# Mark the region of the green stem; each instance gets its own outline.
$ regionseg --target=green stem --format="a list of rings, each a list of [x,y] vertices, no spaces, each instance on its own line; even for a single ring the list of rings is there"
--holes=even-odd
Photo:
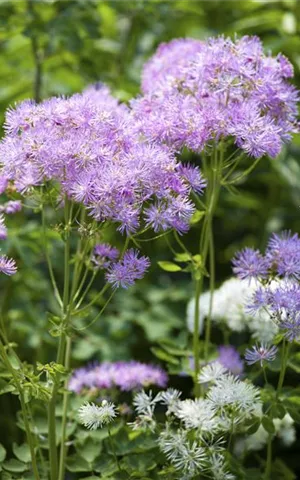
[[[206,215],[203,224],[199,244],[199,252],[201,256],[203,268],[205,267],[208,253],[210,249],[210,284],[211,300],[210,313],[207,320],[205,331],[204,358],[207,362],[210,339],[212,298],[214,287],[215,274],[214,271],[214,254],[212,222],[217,202],[221,184],[220,180],[223,160],[223,149],[221,150],[220,159],[218,162],[218,151],[215,146],[211,161],[211,167],[206,166],[206,176],[208,179]],[[200,305],[200,299],[203,282],[203,274],[201,271],[201,277],[195,281],[195,300],[194,321],[193,350],[195,365],[195,382],[197,381],[199,370],[200,351],[199,340],[199,327]],[[200,387],[195,383],[195,391],[196,396],[200,396]]]
[[[53,289],[54,293],[54,295],[60,307],[62,307],[62,300],[60,295],[59,292],[55,278],[52,265],[51,259],[49,255],[47,241],[46,226],[45,209],[43,203],[41,208],[42,218],[43,236],[44,250],[48,267],[49,274]]]
[[[63,403],[62,426],[61,440],[60,451],[60,456],[59,469],[58,480],[64,480],[65,466],[65,460],[67,452],[66,437],[67,414],[69,393],[67,390],[68,380],[66,380],[64,388],[65,389],[63,397]],[[65,368],[68,369],[70,368],[71,348],[71,339],[68,335],[66,343],[65,364]]]
[[[59,375],[53,386],[52,394],[48,408],[48,430],[49,448],[50,472],[51,480],[58,480],[58,461],[56,443],[56,426],[55,409],[60,379]],[[65,234],[64,269],[64,282],[63,301],[61,314],[61,318],[63,329],[65,328],[68,320],[68,308],[70,279],[70,221],[71,211],[69,201],[65,196]],[[62,331],[59,341],[59,344],[57,356],[57,363],[63,364],[65,346],[66,348],[66,336],[65,331]]]
[[[205,361],[207,362],[211,331],[211,320],[212,316],[213,300],[215,284],[215,262],[214,241],[212,227],[210,231],[209,242],[209,260],[210,268],[209,266],[210,277],[209,281],[210,289],[209,312],[206,321],[205,333],[204,356]]]
[[[14,369],[10,362],[9,358],[7,354],[4,345],[0,339],[0,349],[3,360],[8,370],[11,374],[13,378],[16,387],[19,393],[20,402],[23,416],[25,430],[30,451],[33,471],[35,480],[40,480],[40,477],[37,465],[35,451],[34,443],[28,419],[28,413],[26,404],[22,388]]]
[[[272,443],[273,435],[271,434],[269,434],[267,446],[267,453],[266,466],[264,478],[266,480],[271,480],[271,476],[272,460]]]
[[[288,358],[289,354],[290,346],[289,342],[288,344],[285,338],[283,341],[282,353],[282,357],[280,374],[277,387],[277,395],[279,394],[283,386],[286,371]]]

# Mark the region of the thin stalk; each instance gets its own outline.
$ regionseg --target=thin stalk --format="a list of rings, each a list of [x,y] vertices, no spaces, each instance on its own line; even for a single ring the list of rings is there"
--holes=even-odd
[[[221,150],[220,159],[218,163],[218,151],[215,146],[212,158],[212,163],[211,168],[206,167],[206,176],[209,180],[207,191],[207,202],[206,215],[204,220],[199,243],[199,252],[202,258],[202,264],[205,269],[205,267],[208,253],[210,249],[210,274],[212,278],[210,281],[211,303],[212,301],[212,293],[214,289],[214,280],[215,276],[214,271],[214,248],[211,238],[213,234],[212,231],[212,221],[218,198],[220,187],[220,180],[223,161],[223,150]],[[199,327],[200,305],[200,299],[203,282],[203,273],[201,273],[201,277],[195,281],[195,299],[194,322],[193,347],[195,366],[195,381],[196,383],[199,371],[200,350],[199,341]],[[207,361],[210,338],[211,323],[210,319],[211,315],[210,314],[206,326],[205,336],[204,355]],[[195,392],[196,396],[200,396],[200,387],[195,383]]]
[[[65,460],[67,451],[66,438],[67,413],[68,405],[68,400],[69,394],[67,390],[67,384],[68,380],[66,380],[64,388],[65,388],[63,399],[63,403],[62,426],[61,440],[60,451],[60,456],[59,469],[58,480],[64,480],[65,466]],[[70,368],[71,346],[71,339],[68,335],[66,342],[65,363],[65,368],[68,369]]]
[[[48,248],[47,238],[46,233],[46,226],[45,211],[43,203],[42,205],[41,211],[42,215],[43,239],[44,249],[45,254],[48,268],[49,274],[53,289],[54,293],[54,295],[60,307],[62,307],[62,300],[58,289],[53,270],[51,259],[49,255]]]
[[[277,387],[277,395],[279,394],[283,386],[286,371],[288,358],[289,354],[290,346],[289,342],[288,344],[285,338],[283,341],[282,354],[282,358],[280,374]]]
[[[271,480],[271,476],[272,460],[272,443],[273,435],[271,434],[269,434],[267,446],[267,452],[266,467],[264,476],[264,480]]]
[[[100,311],[89,324],[81,328],[78,328],[73,325],[73,328],[78,331],[82,331],[88,328],[98,320],[110,302],[114,295],[116,291],[114,289],[111,294]]]
[[[209,270],[210,276],[209,281],[210,291],[209,310],[208,315],[206,321],[205,335],[204,354],[204,358],[206,362],[208,359],[208,350],[210,341],[211,327],[212,310],[213,306],[213,300],[215,284],[215,259],[214,242],[213,233],[211,227],[209,238]]]
[[[59,376],[54,383],[51,397],[48,408],[48,430],[49,448],[50,470],[51,480],[58,480],[58,461],[56,443],[56,428],[55,409],[57,396],[59,385]],[[64,269],[64,282],[63,301],[61,315],[61,319],[65,328],[68,318],[68,304],[69,298],[70,276],[70,221],[71,211],[69,201],[66,196],[65,201],[65,234]],[[57,363],[63,363],[64,354],[66,343],[66,333],[63,331],[60,337],[57,358]]]
[[[97,271],[94,271],[91,278],[82,294],[76,305],[76,310],[78,309],[85,298],[91,287],[97,274]],[[77,298],[81,291],[85,281],[88,273],[88,269],[87,269],[80,284],[76,293],[74,296],[74,302]]]

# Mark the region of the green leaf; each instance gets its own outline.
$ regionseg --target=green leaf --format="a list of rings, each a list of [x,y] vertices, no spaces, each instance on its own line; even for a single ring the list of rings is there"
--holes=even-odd
[[[108,477],[112,475],[119,470],[115,460],[112,456],[108,455],[101,455],[100,460],[93,466],[93,470],[101,473],[101,478],[104,477]]]
[[[77,454],[71,455],[73,456],[68,457],[66,464],[69,471],[74,472],[87,472],[91,470],[91,465],[83,458]]]
[[[20,462],[28,463],[31,461],[31,457],[29,445],[27,444],[23,444],[19,446],[15,443],[13,443],[13,447],[12,448],[14,453],[18,460],[22,461]]]
[[[143,473],[146,471],[152,470],[155,468],[156,464],[155,458],[155,454],[148,453],[148,454],[142,453],[144,454],[135,454],[124,457],[121,462],[121,466],[127,471],[131,472],[132,474],[139,473]]]
[[[260,419],[256,419],[252,424],[247,430],[247,434],[250,435],[254,434],[258,429],[259,428],[261,423]]]
[[[3,463],[3,465],[2,465],[4,469],[10,472],[20,473],[26,471],[27,469],[27,465],[24,463],[16,459],[11,459]]]
[[[167,261],[161,261],[157,263],[162,270],[169,272],[175,272],[180,271],[183,269],[178,265],[177,265],[174,263]]]
[[[273,422],[268,416],[264,416],[262,419],[262,422],[261,422],[265,430],[269,433],[274,434],[275,432],[275,428]]]
[[[190,220],[190,225],[194,225],[201,221],[201,220],[205,215],[205,211],[202,211],[196,210],[194,214],[192,216]]]
[[[0,463],[1,463],[5,460],[6,456],[6,450],[2,445],[1,443],[0,445]]]
[[[94,462],[94,461],[101,452],[102,448],[102,443],[93,441],[92,438],[87,438],[87,439],[83,445],[77,446],[77,449],[80,454],[80,456],[88,462],[90,463]]]
[[[190,254],[188,253],[177,253],[175,256],[175,260],[179,262],[186,262],[191,261],[191,257],[192,258]]]
[[[165,351],[157,347],[152,347],[151,350],[154,355],[161,360],[165,361],[174,365],[178,365],[180,363],[178,359],[172,356]]]

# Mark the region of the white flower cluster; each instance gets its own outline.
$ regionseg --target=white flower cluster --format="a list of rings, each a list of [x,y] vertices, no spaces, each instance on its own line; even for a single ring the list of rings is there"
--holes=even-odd
[[[267,312],[263,311],[256,315],[249,315],[245,310],[245,306],[254,292],[257,286],[254,282],[250,283],[246,280],[243,280],[233,277],[224,282],[219,288],[214,291],[213,297],[211,317],[214,322],[224,325],[232,331],[239,332],[249,329],[253,337],[258,341],[265,343],[270,343],[276,334],[278,329],[270,317]],[[200,309],[199,334],[201,334],[203,330],[204,319],[209,315],[210,305],[210,292],[208,291],[201,295],[199,303]],[[187,310],[187,324],[190,331],[194,330],[194,321],[195,299],[193,299],[188,303]]]
[[[233,433],[238,425],[243,428],[243,421],[259,414],[262,410],[259,390],[250,383],[241,380],[231,374],[217,362],[204,366],[199,376],[199,381],[208,385],[208,389],[204,398],[188,399],[180,400],[181,395],[178,390],[171,389],[158,393],[154,398],[151,393],[139,392],[134,399],[134,404],[137,414],[137,420],[131,425],[133,429],[147,428],[158,433],[160,448],[174,468],[180,472],[181,478],[191,479],[201,472],[220,480],[233,480],[234,476],[227,471],[225,459],[226,445],[223,439],[229,432]],[[154,414],[155,408],[159,402],[167,407],[166,421],[163,428],[156,422]]]
[[[80,407],[78,411],[78,416],[79,420],[85,427],[89,429],[94,430],[107,424],[111,422],[117,415],[116,408],[114,404],[107,401],[103,400],[100,407],[93,403],[89,403],[87,402]]]

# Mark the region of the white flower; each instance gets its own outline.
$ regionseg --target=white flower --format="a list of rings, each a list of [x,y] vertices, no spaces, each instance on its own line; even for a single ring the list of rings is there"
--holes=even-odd
[[[143,389],[142,391],[138,393],[134,396],[133,403],[138,414],[141,415],[152,416],[155,408],[156,403],[160,400],[160,394],[153,398],[152,395],[152,391],[150,390],[148,395]]]
[[[245,313],[245,309],[244,307],[255,288],[254,283],[249,285],[249,282],[232,277],[224,282],[219,288],[214,291],[212,310],[212,320],[218,322],[225,322],[231,330],[241,332],[247,327],[250,316]],[[201,295],[199,304],[200,306],[200,323],[199,333],[202,333],[204,318],[208,316],[210,299],[210,292],[206,292]],[[187,309],[187,322],[189,330],[193,332],[194,326],[194,315],[195,301],[193,298],[189,303]]]
[[[159,441],[159,445],[162,451],[170,462],[178,470],[182,471],[185,479],[191,479],[203,468],[206,458],[205,450],[197,444],[197,442],[190,443],[187,437],[187,433],[182,430],[178,430],[176,433],[169,430],[165,430],[160,434]]]
[[[183,421],[186,428],[189,429],[198,429],[202,432],[212,432],[218,429],[219,422],[211,405],[207,400],[203,399],[189,399],[182,401],[178,402],[177,407],[174,412],[177,417]]]
[[[177,405],[180,400],[181,392],[176,389],[170,388],[165,391],[161,391],[157,396],[158,397],[160,402],[163,404],[168,406],[167,413],[168,414],[172,413],[176,409]]]
[[[114,404],[103,400],[100,407],[92,403],[86,403],[81,406],[78,411],[78,415],[80,422],[86,427],[90,429],[96,429],[102,426],[111,422],[117,415]]]
[[[210,459],[211,471],[213,475],[214,480],[234,480],[236,477],[227,471],[226,470],[225,459],[222,454],[216,453],[218,454],[213,454]]]
[[[226,413],[228,407],[235,410],[236,414],[235,421],[239,421],[245,418],[255,414],[259,411],[261,406],[259,390],[251,384],[240,380],[236,377],[230,374],[221,376],[209,390],[207,396],[212,408],[215,412]]]
[[[213,382],[219,378],[227,372],[226,368],[217,361],[215,361],[209,364],[208,364],[203,367],[202,368],[198,377],[198,381],[200,384],[204,383]]]

